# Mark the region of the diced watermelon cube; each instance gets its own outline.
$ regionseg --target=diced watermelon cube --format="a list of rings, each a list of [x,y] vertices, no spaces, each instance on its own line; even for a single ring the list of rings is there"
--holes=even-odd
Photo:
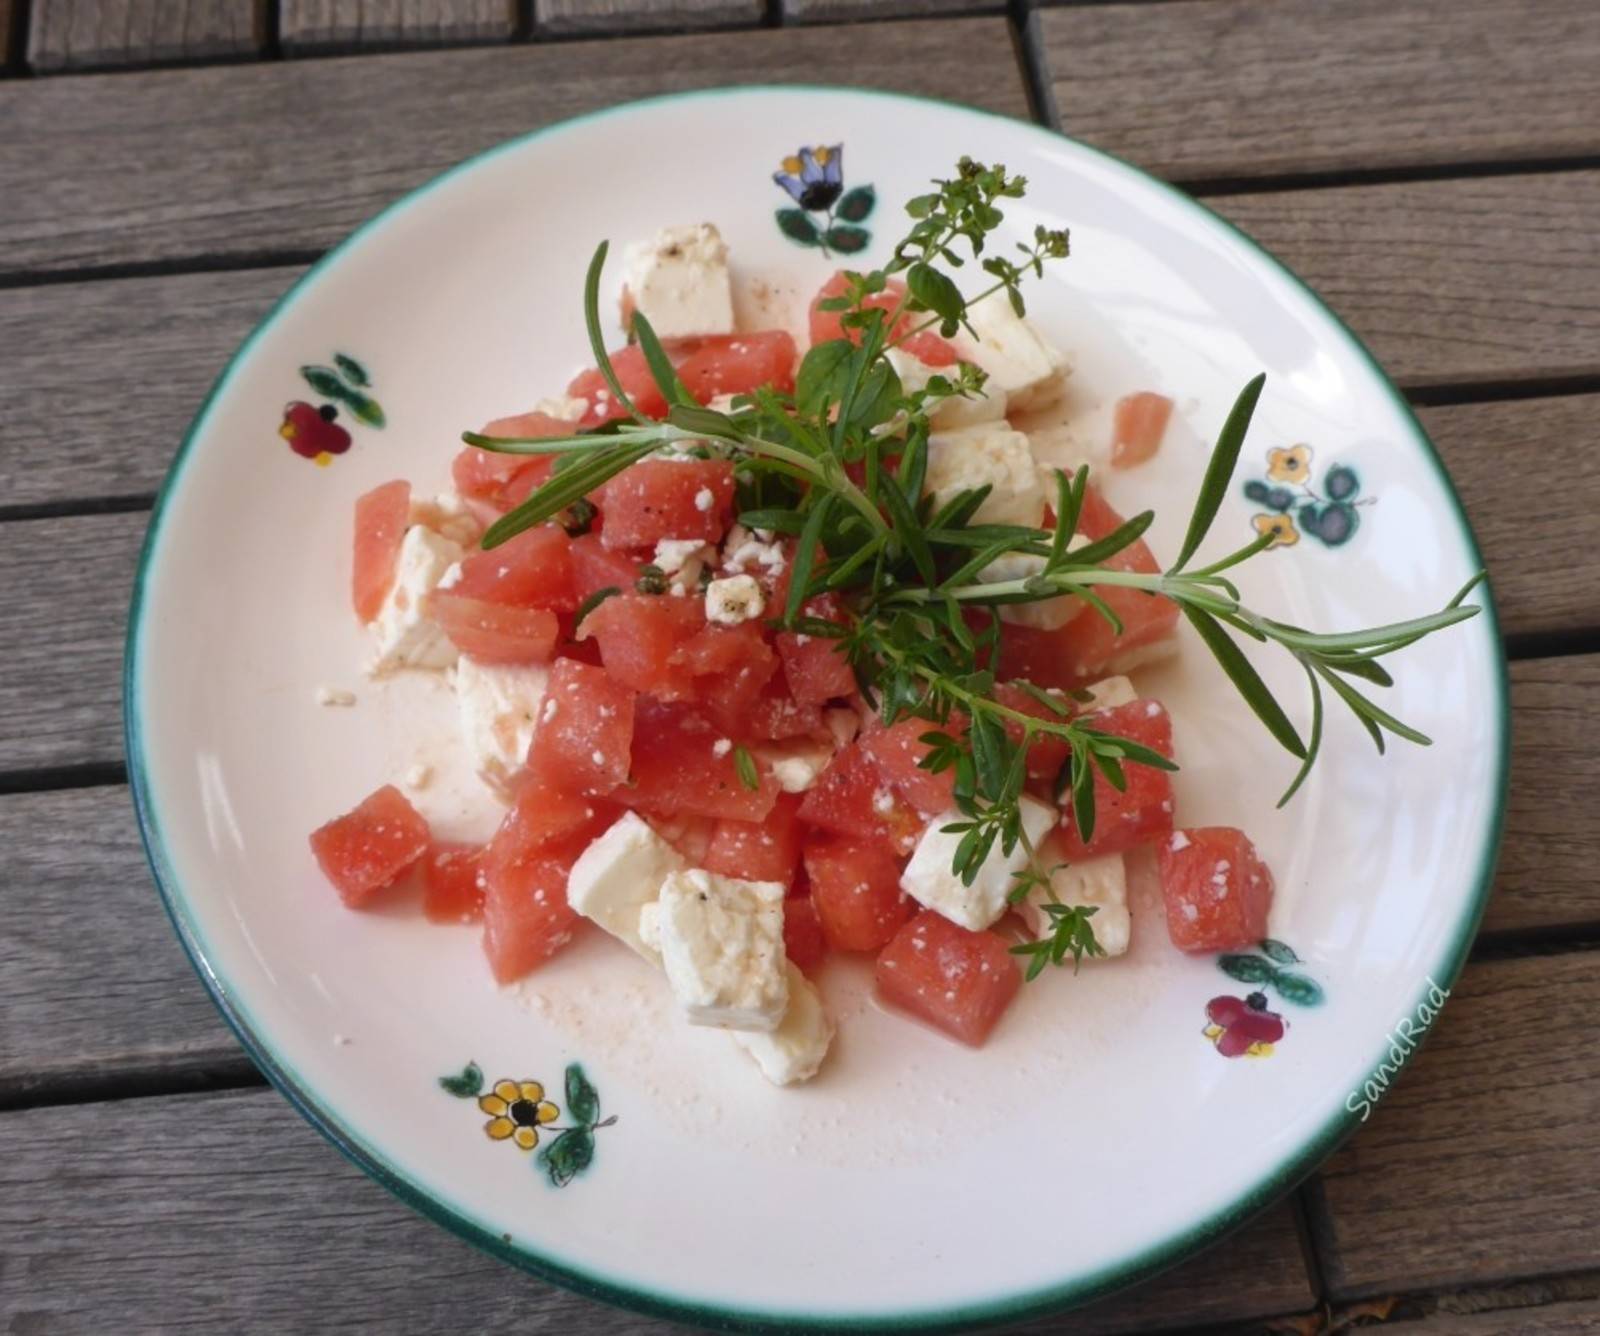
[[[423,861],[423,912],[430,921],[445,923],[472,922],[481,920],[484,897],[482,874],[483,845],[436,841],[430,847]]]
[[[474,446],[465,446],[452,463],[452,477],[457,493],[506,509],[524,499],[529,489],[550,477],[555,456],[501,453]],[[573,423],[538,412],[529,413],[494,419],[484,427],[481,434],[493,437],[522,438],[547,438],[572,435],[576,429]],[[514,483],[520,485],[521,495],[514,497],[508,493]]]
[[[1178,829],[1158,845],[1158,861],[1169,934],[1176,947],[1187,952],[1216,952],[1249,948],[1267,936],[1267,923],[1274,893],[1274,879],[1247,836],[1241,830],[1225,827]]]
[[[587,841],[569,837],[509,862],[486,865],[484,873],[483,948],[497,983],[505,984],[519,979],[552,957],[571,941],[582,921],[567,901],[567,877]]]
[[[957,349],[931,329],[909,335],[913,323],[920,323],[927,318],[926,313],[906,313],[897,319],[892,331],[893,338],[904,338],[903,349],[932,367],[952,367],[958,360]],[[846,336],[838,310],[823,310],[822,301],[846,295],[848,285],[843,271],[839,271],[828,280],[813,300],[810,311],[810,332],[812,345]],[[897,279],[890,279],[885,291],[867,298],[865,306],[891,311],[901,306],[906,296],[905,284]],[[859,334],[850,330],[849,337],[859,343]]]
[[[827,944],[815,905],[808,893],[788,896],[784,903],[784,937],[786,954],[789,960],[805,973],[812,974],[827,954]]]
[[[1070,802],[1065,802],[1062,836],[1063,856],[1070,862],[1120,853],[1169,833],[1173,827],[1173,790],[1170,772],[1125,760],[1121,763],[1127,787],[1119,792],[1097,767],[1094,780],[1095,820],[1092,838],[1085,844],[1077,829]],[[1088,716],[1081,721],[1085,726],[1138,743],[1172,760],[1173,754],[1171,719],[1164,707],[1154,700],[1141,699]]]
[[[858,689],[854,674],[838,640],[822,636],[783,632],[776,635],[776,644],[790,692],[797,702],[819,704],[833,698],[851,695]],[[842,604],[831,594],[807,600],[803,610],[805,616],[844,623]]]
[[[1111,462],[1114,467],[1132,467],[1153,457],[1160,446],[1174,407],[1172,399],[1160,394],[1146,391],[1125,396],[1117,402],[1114,411]]]
[[[657,384],[640,347],[633,345],[607,353],[620,384],[640,412],[649,418],[665,418],[667,403]],[[594,426],[616,418],[628,416],[627,410],[617,401],[600,370],[596,367],[582,372],[569,383],[566,393],[571,397],[584,399],[588,406],[581,420],[581,426]]]
[[[765,386],[787,393],[793,389],[797,349],[794,339],[786,330],[773,330],[703,338],[678,362],[676,370],[685,387],[696,400],[703,404],[718,396],[746,394]]]
[[[431,838],[427,822],[395,786],[385,785],[366,798],[355,809],[323,825],[310,835],[310,847],[320,867],[347,907],[364,908],[382,891],[396,883],[427,852]]]
[[[694,677],[690,667],[677,659],[677,652],[705,626],[704,607],[698,599],[668,595],[646,595],[629,590],[605,600],[586,617],[577,634],[598,641],[603,665],[615,680],[662,700],[684,700],[694,695]]]
[[[523,779],[516,788],[513,803],[484,852],[485,880],[491,880],[499,873],[535,859],[549,849],[575,842],[580,849],[610,826],[618,808],[602,799],[584,795],[552,782],[545,774],[532,774]]]
[[[718,824],[717,819],[688,813],[679,813],[669,816],[646,812],[643,816],[647,823],[692,866],[702,866]]]
[[[1040,701],[1032,694],[1008,682],[1002,682],[995,685],[992,695],[995,701],[1016,712],[1052,722],[1068,722],[1076,711],[1070,698],[1063,697],[1061,702],[1066,712],[1060,713]],[[1029,747],[1026,765],[1029,777],[1054,780],[1070,753],[1070,746],[1060,737],[1037,736]],[[1023,724],[1007,720],[1006,729],[1013,740],[1020,742],[1023,735]]]
[[[874,979],[880,996],[964,1043],[981,1047],[1021,988],[1020,970],[1004,939],[991,931],[971,932],[931,910],[924,910],[903,927],[878,957]]]
[[[605,547],[597,533],[588,533],[571,540],[570,552],[575,593],[580,602],[605,588],[614,588],[620,591],[634,591],[640,562],[631,555]]]
[[[965,721],[952,719],[942,727],[929,720],[909,716],[889,726],[868,731],[863,735],[861,744],[895,792],[927,817],[945,812],[954,806],[954,768],[936,773],[922,767],[920,763],[933,749],[920,738],[931,732],[951,733],[965,730]]]
[[[685,706],[642,698],[637,702],[632,753],[632,785],[616,791],[615,799],[643,811],[666,816],[689,814],[759,823],[772,811],[780,790],[768,767],[757,761],[757,788],[747,788],[739,775],[732,743],[703,713]]]
[[[652,548],[661,539],[719,541],[730,524],[734,493],[733,464],[727,459],[650,459],[632,465],[602,485],[593,496],[603,518],[601,541],[610,549]]]
[[[368,623],[377,616],[395,580],[398,557],[409,519],[411,487],[407,481],[398,480],[381,485],[358,498],[355,504],[352,597],[357,618]]]
[[[671,656],[672,665],[687,670],[694,682],[695,694],[718,703],[719,711],[745,717],[778,669],[777,655],[763,637],[762,628],[753,621],[735,626],[706,625],[678,647]]]
[[[547,524],[528,529],[495,548],[470,554],[462,561],[460,578],[447,589],[452,594],[491,602],[569,612],[577,607],[570,552],[571,540],[559,526]]]
[[[813,835],[806,840],[803,856],[811,897],[828,946],[841,951],[874,951],[886,944],[911,914],[914,905],[899,887],[904,861],[880,841],[872,838]]]
[[[801,856],[801,832],[798,819],[799,795],[780,792],[771,811],[759,822],[724,820],[718,822],[701,865],[711,871],[742,879],[779,882],[788,887],[794,880]]]
[[[547,609],[524,607],[462,596],[453,590],[436,589],[425,596],[422,606],[427,616],[436,622],[459,651],[483,662],[502,664],[546,663],[553,657],[560,631],[557,615]]]
[[[550,670],[539,724],[528,757],[528,769],[572,793],[607,795],[628,778],[635,711],[636,691],[612,679],[604,670],[569,658],[558,659]]]
[[[909,850],[924,824],[915,810],[894,792],[859,740],[841,749],[814,785],[806,792],[801,808],[801,819],[810,825],[831,832],[887,842],[897,850]]]
[[[774,674],[753,701],[728,702],[720,697],[713,682],[699,685],[705,711],[729,737],[755,742],[777,741],[818,734],[826,728],[821,706],[797,703],[789,694],[780,674]]]

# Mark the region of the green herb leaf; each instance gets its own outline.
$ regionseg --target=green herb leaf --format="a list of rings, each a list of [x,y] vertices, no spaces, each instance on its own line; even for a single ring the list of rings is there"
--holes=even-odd
[[[1180,572],[1201,545],[1229,488],[1243,442],[1265,382],[1265,373],[1251,380],[1239,394],[1220,433],[1197,497],[1183,545],[1170,573]]]
[[[585,618],[607,599],[622,593],[621,589],[616,586],[607,586],[592,593],[581,602],[577,609],[574,618],[573,627],[574,633],[583,622]]]
[[[790,583],[783,615],[784,623],[792,627],[807,596],[816,551],[834,504],[834,497],[825,495],[812,509],[797,541],[790,574]]]
[[[635,311],[632,321],[632,330],[654,380],[669,404],[697,406],[697,402],[684,385],[656,335],[649,321],[642,311]]]
[[[596,363],[612,395],[625,412],[638,421],[645,421],[622,386],[606,348],[599,313],[599,289],[603,269],[608,250],[608,242],[601,241],[595,251],[586,274],[584,293],[584,310],[586,330]]]
[[[738,777],[742,785],[748,790],[755,791],[760,788],[760,778],[756,763],[751,753],[742,745],[736,745],[733,749],[733,756]]]

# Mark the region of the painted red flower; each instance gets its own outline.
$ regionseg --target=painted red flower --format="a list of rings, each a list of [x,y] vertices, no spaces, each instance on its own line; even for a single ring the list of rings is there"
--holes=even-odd
[[[286,405],[279,432],[296,454],[312,460],[322,467],[330,463],[333,457],[349,451],[352,441],[350,433],[336,422],[337,411],[332,404],[317,407],[302,401],[295,401]]]
[[[1286,1028],[1280,1015],[1267,1010],[1265,994],[1253,992],[1243,999],[1226,995],[1213,998],[1206,1006],[1207,1024],[1202,1033],[1214,1043],[1219,1053],[1228,1058],[1270,1056],[1275,1044],[1282,1039]]]

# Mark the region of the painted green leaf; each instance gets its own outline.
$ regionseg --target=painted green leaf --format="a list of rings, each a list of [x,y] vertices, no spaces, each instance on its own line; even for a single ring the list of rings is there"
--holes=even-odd
[[[855,254],[865,250],[870,243],[870,232],[863,228],[841,224],[829,228],[826,235],[827,246],[843,254]]]
[[[1310,1007],[1320,1005],[1324,998],[1324,993],[1320,985],[1305,976],[1280,970],[1272,981],[1275,990],[1286,1000],[1297,1005]]]
[[[564,1187],[591,1164],[594,1156],[594,1141],[592,1133],[586,1128],[574,1128],[564,1131],[538,1153],[537,1164],[546,1171],[552,1186]]]
[[[864,185],[855,188],[846,193],[838,203],[835,212],[838,217],[850,223],[859,223],[865,220],[873,211],[876,201],[875,189],[870,185]]]
[[[566,1103],[569,1115],[580,1122],[591,1125],[599,1120],[600,1103],[598,1094],[578,1063],[568,1065],[565,1074]]]
[[[818,228],[805,211],[793,208],[786,208],[776,211],[775,217],[780,230],[793,241],[806,246],[817,246],[821,244],[821,235]]]
[[[386,423],[386,417],[381,407],[376,400],[358,390],[346,390],[341,397],[342,401],[356,418],[366,424],[375,428],[383,428]]]
[[[459,1098],[476,1098],[483,1089],[483,1073],[475,1061],[467,1064],[459,1074],[439,1078],[438,1083],[446,1092]]]
[[[368,387],[371,383],[369,375],[364,367],[359,361],[339,352],[334,358],[337,368],[351,385],[359,387]]]
[[[1224,973],[1237,980],[1249,983],[1262,983],[1270,981],[1276,976],[1277,970],[1270,962],[1254,955],[1232,954],[1224,954],[1218,958],[1218,966]]]
[[[1335,464],[1326,474],[1323,486],[1329,497],[1337,501],[1344,501],[1354,496],[1359,490],[1359,481],[1354,471],[1347,466]]]
[[[301,375],[314,392],[320,395],[341,401],[348,391],[338,373],[329,367],[317,365],[307,365],[300,368]]]
[[[1264,939],[1259,943],[1262,953],[1278,964],[1291,964],[1299,962],[1299,958],[1293,950],[1286,944],[1275,939]]]
[[[347,386],[337,372],[325,366],[308,365],[300,367],[300,373],[307,383],[317,394],[343,404],[355,418],[369,426],[380,429],[386,425],[386,415],[376,400],[361,391]]]

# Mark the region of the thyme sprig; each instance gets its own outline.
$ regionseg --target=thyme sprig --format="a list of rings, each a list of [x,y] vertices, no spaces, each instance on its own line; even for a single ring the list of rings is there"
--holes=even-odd
[[[942,828],[961,835],[952,868],[969,885],[997,845],[1009,857],[1021,844],[1027,858],[1013,888],[1016,900],[1036,893],[1050,931],[1024,948],[1030,979],[1048,965],[1099,953],[1089,907],[1061,905],[1022,825],[1029,749],[1046,738],[1066,745],[1067,757],[1051,789],[1086,841],[1094,834],[1096,774],[1120,791],[1129,763],[1174,770],[1167,757],[1101,728],[1064,696],[1025,682],[1013,684],[1043,708],[1036,714],[995,699],[1001,608],[1048,599],[1077,597],[1121,634],[1122,622],[1100,591],[1121,587],[1173,602],[1275,740],[1300,763],[1279,804],[1299,790],[1316,759],[1325,731],[1325,692],[1342,701],[1383,752],[1386,734],[1427,746],[1428,737],[1396,718],[1355,684],[1383,689],[1394,681],[1380,660],[1477,613],[1465,600],[1483,577],[1480,571],[1437,613],[1340,634],[1311,632],[1248,608],[1226,573],[1267,548],[1268,534],[1198,569],[1190,569],[1226,494],[1266,378],[1257,375],[1239,394],[1213,449],[1176,562],[1163,573],[1108,569],[1104,563],[1140,540],[1154,516],[1144,511],[1098,541],[1072,547],[1089,480],[1087,469],[1055,474],[1055,528],[975,522],[987,486],[938,499],[924,495],[931,416],[945,399],[983,394],[984,374],[965,362],[907,394],[890,354],[934,326],[945,337],[972,330],[971,309],[1001,294],[1019,316],[1026,310],[1021,286],[1070,252],[1067,232],[1039,227],[1015,257],[984,252],[1005,219],[1002,203],[1025,195],[1026,179],[962,157],[955,174],[907,203],[910,227],[881,268],[847,273],[843,293],[821,304],[837,314],[843,337],[812,345],[799,365],[793,394],[759,388],[722,413],[695,403],[645,316],[634,316],[636,342],[669,408],[663,422],[645,417],[627,393],[605,348],[598,303],[607,243],[598,246],[585,278],[585,322],[597,366],[624,418],[568,436],[525,440],[465,433],[467,443],[500,452],[557,455],[551,479],[487,530],[485,548],[563,514],[610,478],[654,453],[694,450],[734,461],[740,523],[796,538],[788,597],[774,621],[786,629],[837,639],[866,701],[890,723],[912,716],[929,722],[923,768],[952,773],[958,819]],[[1303,668],[1311,698],[1310,730],[1304,739],[1236,639],[1280,647]],[[950,274],[975,260],[991,281],[968,299]],[[834,593],[846,609],[840,621],[808,614],[811,598]],[[995,561],[1027,558],[1028,574],[988,579]],[[740,749],[740,779],[752,783],[755,761]]]

